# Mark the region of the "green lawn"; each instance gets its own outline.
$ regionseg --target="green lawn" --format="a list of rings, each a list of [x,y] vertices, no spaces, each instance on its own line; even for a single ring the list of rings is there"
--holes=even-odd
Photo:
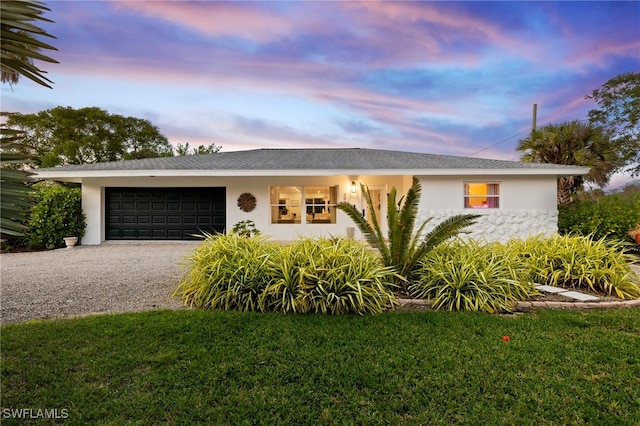
[[[604,311],[538,311],[521,315],[503,316],[476,313],[410,312],[363,316],[287,315],[205,311],[160,311],[8,325],[1,327],[2,373],[0,413],[2,424],[13,424],[7,409],[23,408],[68,410],[65,424],[199,424],[500,424],[637,424],[640,417],[640,308]]]

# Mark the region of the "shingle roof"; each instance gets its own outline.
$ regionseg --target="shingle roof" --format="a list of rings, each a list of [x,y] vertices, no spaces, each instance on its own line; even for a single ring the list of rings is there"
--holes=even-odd
[[[357,148],[345,149],[263,149],[196,155],[155,158],[64,166],[37,170],[42,172],[123,171],[156,170],[253,170],[278,171],[295,170],[424,170],[449,169],[562,169],[570,166],[536,163],[529,163],[421,153]]]

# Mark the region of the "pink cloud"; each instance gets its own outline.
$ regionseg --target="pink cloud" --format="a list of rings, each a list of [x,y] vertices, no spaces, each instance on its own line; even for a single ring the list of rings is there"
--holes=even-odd
[[[315,37],[330,37],[344,33],[339,42],[342,48],[368,55],[368,66],[405,65],[428,61],[432,63],[453,62],[470,66],[478,64],[480,56],[472,47],[465,52],[448,49],[446,44],[474,40],[474,44],[498,43],[515,49],[517,44],[511,36],[504,34],[495,26],[481,19],[469,16],[460,10],[444,10],[439,4],[434,5],[421,2],[358,2],[304,3],[303,9],[287,5],[286,12],[270,10],[258,3],[186,2],[153,2],[115,1],[114,7],[170,22],[210,36],[231,36],[264,43],[288,37],[296,37],[303,33]]]
[[[584,67],[589,71],[588,67],[596,65],[600,67],[605,67],[612,57],[617,56],[635,56],[640,58],[640,40],[633,40],[622,42],[610,39],[601,39],[591,43],[586,44],[582,41],[576,43],[576,51],[567,57],[565,65],[574,68],[580,68]]]
[[[116,9],[127,9],[151,17],[157,18],[212,36],[228,36],[239,37],[260,42],[264,42],[288,34],[293,28],[293,21],[283,16],[260,7],[255,3],[199,2],[165,1],[161,2],[115,1],[112,3]]]
[[[406,44],[397,39],[391,38],[386,38],[386,43],[391,43],[397,49],[407,52],[415,51],[432,54],[438,53],[448,58],[448,52],[442,46],[457,40],[474,41],[475,46],[482,44],[496,44],[516,48],[517,44],[512,35],[503,33],[497,26],[477,17],[470,16],[461,9],[444,9],[441,3],[368,1],[366,2],[348,2],[340,3],[343,7],[355,10],[352,15],[360,27],[385,29],[380,33],[396,32],[400,38],[411,42]]]
[[[242,56],[227,57],[223,70],[212,70],[205,75],[188,67],[177,67],[157,66],[140,58],[123,59],[106,56],[96,57],[89,63],[84,62],[83,67],[74,66],[68,70],[81,75],[100,76],[115,80],[132,81],[144,84],[180,83],[197,86],[201,88],[241,90],[246,92],[255,91],[265,91],[279,95],[294,96],[307,99],[311,103],[327,104],[377,123],[381,131],[368,133],[367,137],[377,137],[396,144],[401,143],[405,145],[411,141],[441,152],[445,146],[454,146],[456,140],[449,134],[431,129],[425,124],[420,122],[420,117],[440,118],[459,122],[467,116],[461,110],[469,99],[457,98],[455,103],[448,100],[439,101],[406,97],[403,93],[394,94],[377,92],[343,82],[339,79],[328,81],[324,77],[333,71],[328,65],[279,60],[275,63],[265,58],[249,58]],[[319,143],[337,138],[309,138],[297,133],[289,134],[285,132],[272,139],[293,144],[296,140],[307,143]],[[252,139],[253,135],[224,132],[245,142]],[[224,145],[224,140],[212,138],[212,142]],[[260,70],[259,77],[255,73],[256,68]],[[228,146],[233,141],[226,141]]]

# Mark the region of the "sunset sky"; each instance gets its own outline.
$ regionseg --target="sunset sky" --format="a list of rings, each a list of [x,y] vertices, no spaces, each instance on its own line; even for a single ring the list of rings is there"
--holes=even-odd
[[[148,119],[174,143],[222,145],[224,151],[277,147],[362,147],[517,160],[516,144],[531,128],[533,103],[538,103],[538,125],[584,118],[595,105],[584,97],[616,75],[640,69],[640,2],[496,2],[264,1],[256,2],[172,1],[46,1],[53,24],[41,25],[58,39],[51,41],[59,50],[50,54],[61,63],[42,65],[55,84],[51,91],[24,80],[14,86],[2,84],[2,111],[30,113],[61,106],[102,108],[112,113]]]

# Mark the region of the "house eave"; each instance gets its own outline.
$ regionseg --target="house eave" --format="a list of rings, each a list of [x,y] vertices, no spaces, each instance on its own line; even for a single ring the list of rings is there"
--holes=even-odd
[[[35,171],[33,178],[38,179],[47,179],[74,182],[80,182],[85,178],[159,177],[244,177],[293,176],[360,176],[364,175],[397,176],[413,175],[424,176],[451,176],[462,175],[481,176],[485,175],[506,176],[546,176],[553,175],[557,177],[583,175],[589,173],[589,167],[574,167],[550,168],[476,169],[341,169],[321,169],[245,170],[117,170],[63,171],[51,170]]]

